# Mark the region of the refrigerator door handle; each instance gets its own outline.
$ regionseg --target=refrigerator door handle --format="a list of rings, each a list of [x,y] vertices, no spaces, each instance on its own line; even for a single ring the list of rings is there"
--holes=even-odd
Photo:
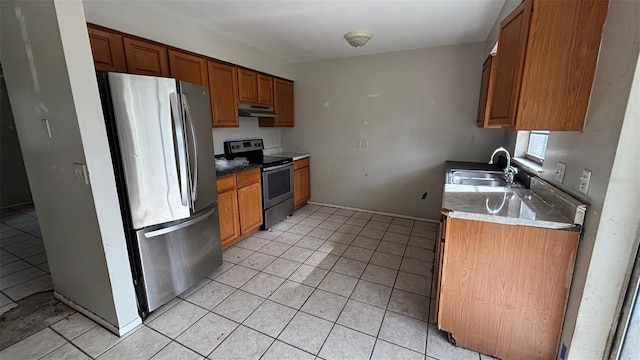
[[[188,187],[186,175],[187,173],[187,160],[184,128],[180,114],[178,110],[177,96],[176,93],[171,93],[170,96],[171,111],[175,130],[175,136],[177,144],[177,150],[179,170],[180,189],[182,205],[187,206],[188,204]]]
[[[187,97],[183,93],[182,97],[183,101],[183,105],[187,119],[189,124],[193,145],[194,155],[192,181],[191,197],[193,202],[195,203],[198,193],[198,145],[196,133],[188,103]]]
[[[148,232],[143,235],[147,238],[151,238],[169,233],[188,227],[205,219],[215,212],[217,208],[215,207],[199,216],[190,220],[188,220],[176,225],[160,229]]]

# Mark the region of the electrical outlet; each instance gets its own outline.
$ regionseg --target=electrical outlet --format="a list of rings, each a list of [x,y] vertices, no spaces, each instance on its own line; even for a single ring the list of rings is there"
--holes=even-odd
[[[579,187],[579,191],[585,194],[587,194],[591,176],[592,172],[588,169],[584,169],[582,173],[582,176],[578,179],[580,180]]]
[[[561,183],[563,183],[566,168],[566,164],[562,163],[563,162],[558,162],[556,165],[555,174],[554,176],[555,180]]]
[[[367,139],[363,139],[362,142],[362,147],[364,148],[368,148],[368,141]]]
[[[361,139],[357,139],[356,142],[356,148],[362,148],[362,141]]]

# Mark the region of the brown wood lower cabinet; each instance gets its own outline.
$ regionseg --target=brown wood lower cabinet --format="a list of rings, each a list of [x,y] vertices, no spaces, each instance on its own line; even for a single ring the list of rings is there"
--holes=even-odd
[[[305,205],[310,197],[310,158],[303,158],[305,159],[296,160],[294,163],[294,208],[297,209]]]
[[[255,229],[261,226],[263,221],[262,207],[261,202],[262,202],[261,183],[259,182],[238,189],[237,192],[239,207],[240,228],[243,234]]]
[[[218,194],[219,221],[220,225],[221,243],[223,244],[223,248],[228,247],[224,245],[232,242],[240,236],[239,217],[239,213],[237,195],[237,191],[235,189],[224,192]]]
[[[261,182],[260,181],[260,169],[256,169],[224,176],[217,178],[219,215],[220,228],[222,248],[225,249],[256,232],[263,223]]]
[[[450,333],[450,339],[458,346],[503,359],[555,359],[559,343],[578,243],[579,233],[566,231],[448,218],[444,216],[438,246],[438,263],[437,322],[440,329]]]

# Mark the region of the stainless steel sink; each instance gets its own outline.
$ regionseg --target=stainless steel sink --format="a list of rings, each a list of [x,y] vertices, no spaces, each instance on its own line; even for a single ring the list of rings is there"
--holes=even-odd
[[[499,179],[479,179],[457,178],[453,178],[451,184],[467,185],[480,186],[499,187],[503,187],[507,186],[506,181]]]
[[[447,175],[447,182],[450,184],[497,187],[506,187],[507,185],[506,181],[504,180],[502,172],[494,171],[466,170],[451,169]]]

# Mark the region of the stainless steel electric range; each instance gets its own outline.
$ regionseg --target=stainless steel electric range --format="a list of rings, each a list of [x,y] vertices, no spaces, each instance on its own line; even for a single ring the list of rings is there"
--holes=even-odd
[[[240,157],[246,157],[250,163],[258,163],[262,165],[262,176],[263,216],[264,220],[262,229],[267,229],[276,224],[291,214],[294,210],[293,193],[293,159],[289,158],[265,156],[263,153],[264,147],[262,139],[246,140],[228,141],[224,142],[225,156],[228,160]]]

